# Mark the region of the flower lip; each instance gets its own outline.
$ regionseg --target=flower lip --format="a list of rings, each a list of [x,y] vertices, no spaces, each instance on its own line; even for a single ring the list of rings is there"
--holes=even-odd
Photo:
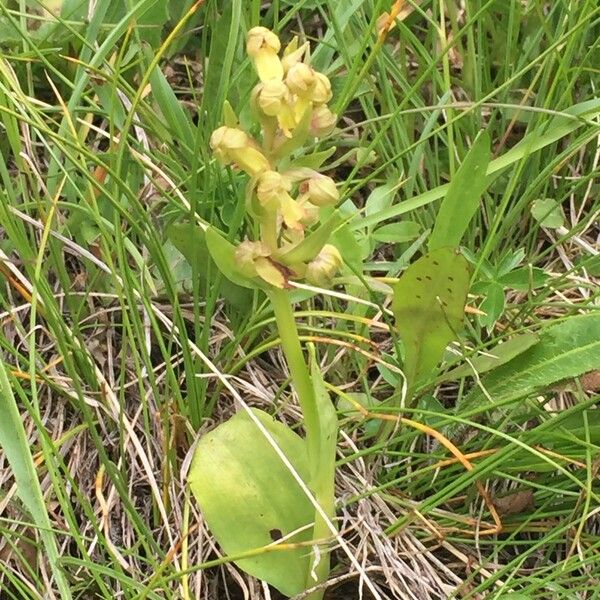
[[[261,81],[265,82],[271,79],[275,79],[282,80],[284,72],[283,67],[278,55],[281,45],[279,39],[276,34],[263,27],[254,27],[248,33],[246,47],[248,56],[252,59],[255,69]]]
[[[213,132],[211,136],[210,143],[212,150],[219,161],[224,164],[236,163],[241,168],[253,177],[269,168],[269,163],[267,159],[257,147],[256,143],[241,129],[223,126]]]

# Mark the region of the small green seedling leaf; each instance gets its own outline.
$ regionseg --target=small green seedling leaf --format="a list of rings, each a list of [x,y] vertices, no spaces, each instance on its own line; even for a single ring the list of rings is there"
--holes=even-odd
[[[521,291],[527,291],[544,286],[550,277],[543,269],[528,265],[511,271],[497,278],[497,281],[505,287]]]
[[[438,378],[437,383],[453,380],[484,373],[506,363],[535,345],[539,340],[539,336],[535,333],[528,332],[523,334],[515,336],[504,342],[497,345],[485,353],[476,356],[470,359],[468,364],[464,364],[448,371]]]
[[[458,247],[460,242],[479,206],[481,197],[488,184],[488,178],[486,173],[490,160],[490,139],[488,133],[484,131],[479,134],[461,165],[454,175],[449,185],[448,190],[441,204],[429,242],[429,250],[433,251],[446,246]]]
[[[452,248],[441,248],[422,257],[414,263],[404,272],[395,286],[392,307],[398,329],[405,348],[404,371],[410,388],[425,378],[433,371],[440,361],[448,343],[455,339],[463,326],[464,310],[470,279],[468,264],[465,258]]]
[[[287,543],[309,542],[313,534],[314,508],[289,470],[246,412],[240,412],[202,438],[196,448],[190,470],[189,483],[212,533],[227,555],[234,556],[268,546],[283,536]],[[272,585],[287,596],[296,595],[305,589],[310,566],[310,553],[308,545],[295,548],[271,549],[234,561],[242,570]],[[296,433],[263,411],[252,409],[254,413],[304,481],[308,481],[309,470],[305,443]],[[299,530],[290,538],[285,537]]]
[[[533,202],[531,208],[531,213],[533,217],[541,226],[554,229],[564,226],[564,216],[560,204],[553,199],[548,198],[546,199],[539,199]]]
[[[487,284],[486,295],[480,306],[480,310],[486,314],[478,316],[479,323],[490,331],[498,319],[504,311],[505,305],[505,296],[503,286],[496,282],[494,281]]]
[[[346,416],[362,420],[362,416],[361,412],[357,407],[358,404],[365,409],[370,410],[379,406],[380,402],[370,395],[363,392],[349,392],[338,399],[337,406],[338,410]],[[376,419],[367,419],[362,421],[361,425],[364,431],[364,439],[368,439],[374,437],[380,428],[381,422]],[[395,386],[399,383],[393,379],[391,385]],[[378,364],[378,369],[382,366]]]

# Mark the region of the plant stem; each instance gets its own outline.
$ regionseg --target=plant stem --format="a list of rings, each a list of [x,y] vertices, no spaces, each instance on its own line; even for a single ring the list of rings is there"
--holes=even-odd
[[[320,427],[316,400],[310,374],[301,346],[289,294],[286,290],[272,289],[269,293],[281,341],[281,345],[290,371],[292,382],[298,396],[299,403],[303,414],[309,460],[311,467],[311,476],[314,476],[312,469],[318,462],[320,451]]]
[[[285,290],[273,289],[269,293],[273,308],[284,354],[288,364],[293,385],[297,393],[301,409],[303,413],[311,480],[309,485],[317,501],[327,516],[332,519],[334,512],[334,453],[331,457],[323,455],[328,453],[323,435],[316,393],[300,342],[289,293]],[[307,573],[307,588],[326,580],[330,569],[330,558],[328,552],[324,552],[314,570],[317,580],[312,579],[311,573]],[[329,537],[331,533],[327,521],[315,510],[313,537],[317,540]],[[319,600],[323,598],[324,590],[319,590],[308,595],[305,600]]]

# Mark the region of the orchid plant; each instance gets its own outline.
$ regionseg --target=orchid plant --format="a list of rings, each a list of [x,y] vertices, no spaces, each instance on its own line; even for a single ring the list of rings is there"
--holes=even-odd
[[[253,137],[241,127],[232,107],[225,105],[225,123],[212,133],[210,142],[215,158],[222,164],[247,173],[246,210],[257,236],[233,246],[212,228],[206,232],[209,251],[224,275],[239,285],[263,290],[271,301],[283,350],[304,419],[304,438],[263,411],[253,409],[252,414],[242,411],[203,437],[197,445],[190,473],[190,484],[213,535],[239,567],[273,585],[286,595],[293,596],[325,580],[330,572],[327,542],[334,532],[334,463],[337,438],[337,416],[324,385],[313,351],[307,360],[298,335],[290,292],[291,281],[303,281],[320,286],[327,286],[343,264],[339,250],[328,240],[341,219],[333,208],[341,198],[334,179],[318,172],[319,160],[297,160],[306,142],[330,134],[337,119],[327,105],[333,95],[328,77],[310,67],[310,47],[294,38],[280,56],[281,44],[277,35],[264,27],[255,27],[248,32],[246,50],[260,81],[251,94],[252,110],[260,129],[260,137]],[[307,596],[314,600],[322,598],[322,589]],[[276,448],[282,451],[288,464],[281,460]],[[262,434],[257,428],[257,420],[263,425]]]
[[[297,281],[327,287],[342,267],[342,257],[331,238],[343,219],[335,208],[341,198],[335,181],[318,170],[329,155],[326,151],[306,154],[306,144],[333,131],[337,118],[327,106],[333,95],[329,78],[310,67],[310,47],[294,38],[280,56],[280,40],[272,31],[257,26],[248,32],[247,51],[260,80],[251,94],[252,110],[260,136],[254,137],[241,127],[233,108],[225,104],[224,124],[212,133],[210,144],[218,161],[248,174],[244,205],[254,236],[234,246],[211,226],[206,231],[206,244],[215,263],[226,277],[238,285],[263,291],[270,301],[294,389],[303,414],[304,438],[265,412],[254,409],[241,411],[199,439],[191,467],[190,484],[210,529],[226,553],[243,570],[271,584],[290,597],[318,585],[306,598],[320,600],[330,567],[328,542],[336,535],[334,484],[338,420],[311,347],[308,361],[298,335],[290,290]],[[445,348],[461,331],[470,279],[469,265],[457,248],[487,184],[486,169],[489,159],[489,138],[481,133],[450,184],[429,242],[429,252],[409,266],[394,285],[392,307],[403,348],[403,379],[397,391],[384,405],[394,414],[370,413],[358,404],[356,414],[385,421],[380,435],[387,440],[398,422],[432,434],[454,453],[456,448],[431,428],[401,416],[399,411],[413,403],[443,357]]]

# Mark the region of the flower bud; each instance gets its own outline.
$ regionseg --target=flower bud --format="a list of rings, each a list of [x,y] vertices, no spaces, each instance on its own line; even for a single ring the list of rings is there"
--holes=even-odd
[[[316,81],[314,89],[312,93],[312,99],[314,103],[319,105],[327,103],[332,97],[331,83],[328,77],[322,73],[317,72],[315,73]]]
[[[215,130],[211,136],[210,143],[212,149],[217,159],[225,165],[235,163],[250,175],[254,176],[270,167],[269,163],[265,156],[257,149],[254,141],[242,130],[237,128],[223,126]]]
[[[327,107],[323,105],[315,108],[311,119],[310,132],[313,136],[320,137],[329,134],[335,126],[337,118],[335,114],[330,111]]]
[[[310,97],[317,81],[315,71],[305,63],[299,62],[289,69],[286,78],[286,84],[291,92],[301,97]]]
[[[289,196],[289,192],[291,189],[291,184],[286,178],[276,171],[268,170],[261,174],[258,180],[256,191],[257,199],[266,210],[279,208],[283,199]]]
[[[339,201],[340,195],[335,183],[333,179],[327,176],[317,174],[317,175],[303,182],[299,188],[301,193],[306,194],[308,200],[317,207],[331,206],[335,205]]]
[[[282,80],[283,76],[283,67],[278,55],[281,46],[280,41],[276,34],[264,27],[254,27],[248,32],[246,48],[247,52],[253,63],[259,77],[263,82],[272,79]]]
[[[337,248],[330,244],[325,244],[315,259],[308,264],[305,277],[311,283],[323,287],[328,285],[339,270],[343,262],[340,254]]]
[[[259,90],[256,99],[258,105],[265,115],[274,117],[280,114],[289,92],[287,86],[280,80],[272,79],[259,85]]]

